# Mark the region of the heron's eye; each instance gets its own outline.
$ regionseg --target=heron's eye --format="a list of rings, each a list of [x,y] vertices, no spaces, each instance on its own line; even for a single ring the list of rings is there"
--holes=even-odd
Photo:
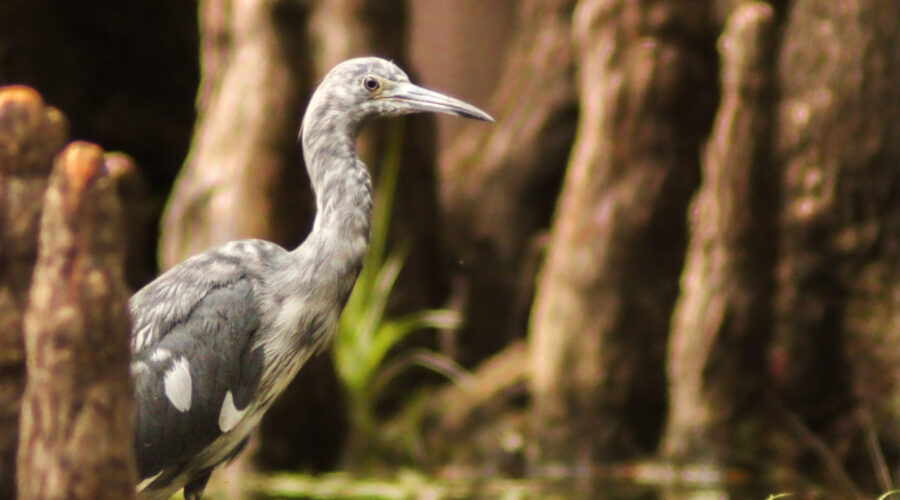
[[[378,80],[371,76],[369,76],[363,79],[363,84],[366,89],[370,91],[375,91],[380,88],[380,84]]]

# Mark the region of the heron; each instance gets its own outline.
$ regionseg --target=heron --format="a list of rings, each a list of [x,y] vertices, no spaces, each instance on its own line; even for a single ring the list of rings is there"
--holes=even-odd
[[[327,74],[312,96],[302,121],[299,138],[317,207],[313,227],[306,239],[292,251],[260,239],[233,241],[186,259],[138,291],[128,303],[133,317],[131,370],[135,387],[135,447],[139,476],[138,497],[143,500],[163,500],[182,489],[186,499],[200,499],[214,468],[238,455],[262,416],[310,356],[327,346],[335,331],[338,319],[358,276],[368,246],[373,202],[371,176],[355,150],[355,139],[362,125],[373,118],[424,112],[446,113],[493,123],[492,117],[471,104],[413,84],[400,68],[384,58],[364,57],[341,62]]]

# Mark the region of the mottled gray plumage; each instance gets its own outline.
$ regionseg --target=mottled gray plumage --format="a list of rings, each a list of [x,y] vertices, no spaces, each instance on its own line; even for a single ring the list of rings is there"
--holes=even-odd
[[[468,104],[412,85],[404,72],[387,60],[363,57],[339,64],[327,75],[312,98],[300,129],[303,152],[318,207],[313,230],[301,246],[289,252],[275,244],[259,240],[235,241],[207,251],[176,266],[135,294],[129,303],[134,317],[132,370],[136,388],[136,420],[135,443],[140,479],[139,498],[164,500],[183,487],[187,498],[199,498],[214,467],[238,453],[272,401],[288,384],[308,357],[325,346],[335,329],[340,313],[356,281],[368,243],[372,203],[372,182],[365,165],[356,156],[354,144],[360,126],[369,118],[421,112],[444,112],[491,122],[490,116]]]

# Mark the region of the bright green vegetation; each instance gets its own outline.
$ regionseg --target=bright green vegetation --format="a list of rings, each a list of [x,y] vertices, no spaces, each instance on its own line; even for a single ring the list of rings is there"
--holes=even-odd
[[[352,439],[377,440],[378,428],[375,413],[375,407],[386,386],[398,375],[413,365],[421,365],[452,378],[460,371],[455,363],[435,352],[418,349],[390,358],[389,354],[398,354],[395,348],[413,333],[429,329],[455,329],[461,320],[455,310],[423,310],[396,317],[388,315],[389,300],[407,254],[409,244],[402,244],[388,254],[387,243],[390,216],[397,180],[402,137],[402,131],[399,126],[392,129],[376,188],[370,246],[366,256],[361,274],[345,307],[332,351],[337,374],[347,396]]]

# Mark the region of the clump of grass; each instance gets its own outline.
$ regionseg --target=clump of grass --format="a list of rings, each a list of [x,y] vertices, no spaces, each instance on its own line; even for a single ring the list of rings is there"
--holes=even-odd
[[[458,312],[445,309],[423,310],[396,317],[389,316],[387,312],[389,299],[408,253],[409,245],[404,243],[387,254],[387,239],[392,202],[395,194],[403,130],[399,126],[391,128],[383,164],[376,187],[372,229],[369,249],[364,260],[363,268],[342,315],[332,353],[338,377],[347,396],[351,439],[371,441],[377,439],[377,423],[375,407],[389,382],[412,365],[419,365],[452,377],[457,370],[456,364],[442,355],[421,349],[400,357],[389,356],[401,342],[415,332],[431,329],[456,329],[461,321]]]

